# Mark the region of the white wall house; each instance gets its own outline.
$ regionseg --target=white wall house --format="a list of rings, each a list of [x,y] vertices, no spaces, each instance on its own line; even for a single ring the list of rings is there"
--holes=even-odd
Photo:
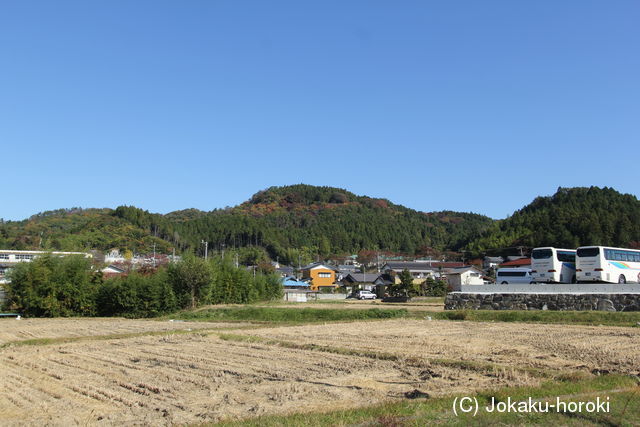
[[[454,289],[459,289],[463,285],[484,285],[483,272],[477,268],[472,266],[466,267],[449,269],[446,274],[448,284]]]

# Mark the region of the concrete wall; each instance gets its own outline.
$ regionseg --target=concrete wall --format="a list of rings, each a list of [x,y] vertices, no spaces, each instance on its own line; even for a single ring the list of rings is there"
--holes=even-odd
[[[303,298],[307,301],[326,300],[342,300],[346,299],[347,294],[325,294],[313,292],[301,291],[289,290],[285,290],[283,298],[284,301],[295,302],[300,302]]]
[[[347,295],[348,294],[326,294],[318,293],[317,295],[317,299],[320,300],[341,300],[346,299]]]
[[[569,310],[584,311],[594,310],[605,311],[640,311],[640,293],[611,293],[607,294],[591,293],[478,293],[450,292],[445,299],[445,309],[450,310],[460,309],[487,310],[556,310],[565,311]]]

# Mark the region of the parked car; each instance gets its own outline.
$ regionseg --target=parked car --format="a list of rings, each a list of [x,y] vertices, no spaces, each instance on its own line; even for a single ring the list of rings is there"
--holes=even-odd
[[[534,279],[531,273],[531,268],[501,268],[497,270],[496,279],[496,284],[531,284],[535,283]]]
[[[368,299],[375,299],[377,298],[376,294],[370,291],[362,290],[361,290],[356,293],[356,297],[361,300]]]

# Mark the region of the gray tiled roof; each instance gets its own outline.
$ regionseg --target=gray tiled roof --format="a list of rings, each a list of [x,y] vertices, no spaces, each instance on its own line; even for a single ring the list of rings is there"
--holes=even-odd
[[[351,273],[345,277],[345,280],[349,278],[355,282],[366,283],[371,283],[375,281],[380,275],[380,273]]]

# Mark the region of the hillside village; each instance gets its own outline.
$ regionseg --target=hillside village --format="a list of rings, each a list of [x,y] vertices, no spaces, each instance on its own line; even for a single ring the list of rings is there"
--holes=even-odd
[[[440,261],[431,259],[399,260],[386,260],[384,256],[378,256],[374,262],[362,263],[357,261],[358,256],[354,255],[343,259],[343,264],[336,264],[334,260],[323,262],[315,262],[295,268],[272,261],[267,269],[281,277],[285,301],[306,300],[313,297],[317,298],[317,294],[333,294],[345,297],[352,296],[359,290],[371,291],[380,298],[388,294],[387,287],[393,284],[399,284],[401,274],[406,271],[411,275],[415,293],[425,295],[430,294],[429,285],[437,281],[446,282],[447,286],[452,289],[462,284],[469,285],[481,285],[493,282],[496,268],[530,266],[530,259],[523,256],[513,256],[506,259],[499,257],[487,257],[483,260],[474,260],[469,264],[453,261]],[[96,251],[87,252],[31,251],[7,250],[0,250],[0,285],[7,282],[10,269],[19,263],[29,262],[40,256],[49,255],[60,257],[76,255],[91,259],[96,270],[101,272],[104,279],[126,275],[134,271],[155,269],[181,260],[181,256],[162,254],[141,254],[125,256],[116,249],[103,253]],[[235,264],[252,272],[265,266]]]
[[[448,211],[431,213],[418,212],[385,200],[358,196],[343,189],[300,185],[273,187],[257,193],[248,201],[233,208],[204,212],[192,209],[161,215],[122,205],[115,209],[74,209],[45,212],[24,221],[0,221],[0,283],[8,281],[8,272],[18,264],[48,253],[57,256],[80,255],[90,260],[92,282],[101,283],[114,278],[126,278],[133,273],[147,275],[179,262],[185,256],[203,259],[216,258],[248,275],[233,279],[242,287],[259,276],[277,275],[284,299],[288,301],[316,299],[363,297],[359,292],[369,292],[368,298],[388,298],[394,295],[415,296],[439,296],[466,286],[480,286],[495,283],[498,269],[513,269],[509,276],[522,275],[521,283],[534,283],[529,255],[533,247],[548,246],[575,248],[585,244],[603,244],[629,248],[640,247],[640,203],[633,195],[623,195],[610,188],[561,188],[551,197],[539,197],[507,219],[495,221],[481,215]],[[564,272],[565,276],[550,280],[563,283],[576,282],[575,273]],[[513,277],[497,279],[502,285],[517,280]],[[635,281],[633,277],[620,275],[620,280]]]

